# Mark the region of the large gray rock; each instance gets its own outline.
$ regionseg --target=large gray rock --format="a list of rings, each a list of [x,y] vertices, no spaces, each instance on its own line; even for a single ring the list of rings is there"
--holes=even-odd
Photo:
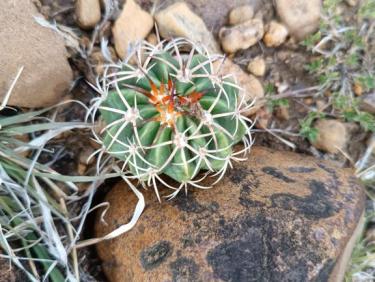
[[[104,270],[110,282],[121,281],[329,281],[342,281],[343,270],[352,247],[353,237],[364,209],[364,193],[362,188],[354,177],[351,169],[338,168],[332,163],[293,153],[275,151],[259,147],[253,149],[248,161],[235,164],[235,168],[229,172],[219,184],[208,190],[189,190],[187,197],[183,193],[173,200],[159,203],[152,189],[145,191],[146,208],[139,221],[133,230],[111,241],[102,242],[98,246],[98,252],[103,261]],[[106,198],[110,205],[104,218],[108,225],[103,224],[99,215],[95,228],[97,236],[103,236],[128,221],[136,204],[136,198],[122,181],[112,189]],[[163,192],[161,185],[159,190]]]
[[[62,97],[69,88],[72,78],[72,71],[67,60],[67,53],[62,39],[50,29],[41,26],[35,21],[34,16],[41,16],[34,5],[31,0],[1,0],[0,5],[0,96],[2,101],[5,94],[8,90],[19,69],[23,66],[24,70],[19,78],[10,98],[8,105],[23,107],[42,107],[51,105],[61,101]]]

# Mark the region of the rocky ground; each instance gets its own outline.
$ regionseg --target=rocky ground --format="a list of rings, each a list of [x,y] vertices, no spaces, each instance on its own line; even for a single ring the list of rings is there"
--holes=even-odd
[[[375,164],[375,93],[374,64],[375,44],[374,1],[312,1],[222,0],[138,0],[117,1],[101,0],[40,0],[26,1],[24,6],[9,0],[0,3],[1,11],[14,6],[0,20],[3,26],[17,22],[0,32],[0,38],[6,38],[7,44],[0,45],[4,67],[0,68],[1,93],[5,93],[6,85],[23,65],[24,83],[17,84],[8,104],[21,108],[44,107],[72,98],[87,104],[97,95],[89,84],[102,74],[104,64],[126,58],[132,44],[142,39],[155,44],[159,36],[163,38],[183,37],[205,44],[209,51],[227,55],[223,71],[235,74],[238,82],[247,92],[249,100],[256,99],[255,108],[247,114],[257,122],[254,128],[255,145],[271,149],[256,149],[251,162],[235,169],[217,189],[234,185],[230,195],[219,196],[214,192],[206,199],[196,191],[189,197],[191,203],[164,204],[162,209],[149,198],[151,205],[132,240],[125,236],[108,244],[99,245],[98,250],[106,276],[111,281],[146,279],[157,276],[160,280],[191,281],[221,279],[225,281],[246,281],[260,271],[265,272],[264,281],[274,280],[280,276],[297,281],[317,280],[324,281],[343,276],[346,258],[342,258],[360,219],[364,207],[363,194],[346,167],[355,167],[357,174],[368,182],[368,195],[373,196],[373,175],[362,172]],[[57,139],[50,145],[59,155],[44,154],[45,162],[54,160],[55,169],[64,174],[84,175],[93,172],[95,159],[87,163],[87,158],[96,148],[89,140],[90,132],[76,132]],[[108,190],[107,200],[113,205],[106,227],[96,225],[95,232],[102,235],[129,219],[131,211],[121,209],[121,199],[129,200],[117,186],[111,190],[109,182],[95,200],[100,202]],[[83,265],[94,279],[101,281],[105,279],[95,249],[81,252]],[[60,120],[83,120],[85,113],[80,106],[61,109]],[[171,231],[168,226],[160,227],[166,234],[158,234],[159,238],[149,238],[146,231],[165,221],[162,215],[166,209],[166,219],[181,228]],[[374,223],[369,220],[365,244],[374,244]],[[248,258],[244,246],[255,241],[264,243],[247,251],[258,254],[255,258]],[[251,260],[251,265],[235,268],[231,260]],[[315,160],[290,153],[282,154],[272,150],[312,155]],[[374,203],[368,198],[367,213],[372,214]],[[183,225],[194,226],[191,237]],[[157,210],[160,218],[151,218],[150,213]],[[141,260],[129,261],[141,252]],[[94,232],[89,222],[86,233]],[[225,256],[229,249],[234,257]],[[126,252],[130,239],[133,245]],[[206,228],[212,220],[212,229]],[[229,240],[225,232],[232,234]]]

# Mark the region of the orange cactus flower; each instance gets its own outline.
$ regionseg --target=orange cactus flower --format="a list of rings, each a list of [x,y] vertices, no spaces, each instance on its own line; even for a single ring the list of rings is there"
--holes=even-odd
[[[165,83],[161,83],[159,90],[156,85],[150,80],[151,91],[148,96],[150,103],[154,104],[157,110],[161,115],[153,120],[165,123],[169,126],[173,127],[176,119],[183,114],[175,109],[175,101],[174,90],[175,92],[173,81],[169,79],[166,87]],[[189,105],[197,103],[202,97],[203,93],[198,92],[194,92],[186,97],[176,96],[176,97],[181,105]]]

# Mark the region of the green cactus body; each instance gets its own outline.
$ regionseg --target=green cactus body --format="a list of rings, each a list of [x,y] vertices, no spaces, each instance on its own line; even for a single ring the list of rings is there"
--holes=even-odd
[[[145,58],[135,66],[123,64],[105,78],[109,87],[99,106],[99,110],[106,125],[100,138],[106,152],[121,160],[135,177],[145,182],[156,175],[165,174],[180,183],[189,183],[201,171],[221,172],[226,169],[231,159],[235,154],[233,147],[249,133],[249,127],[246,122],[247,118],[243,116],[239,88],[233,79],[215,75],[213,64],[214,59],[204,52],[198,51],[194,46],[190,46],[191,51],[184,55],[180,50],[182,45],[187,46],[189,42],[179,39],[163,47],[146,45],[141,50]]]

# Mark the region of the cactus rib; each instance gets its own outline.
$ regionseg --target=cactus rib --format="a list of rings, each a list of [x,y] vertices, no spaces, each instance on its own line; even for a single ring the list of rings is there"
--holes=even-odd
[[[219,75],[220,65],[225,58],[219,55],[210,55],[205,48],[185,39],[179,38],[169,41],[163,41],[154,46],[146,42],[138,45],[132,54],[136,61],[135,65],[125,62],[108,65],[102,78],[98,79],[95,89],[101,96],[92,103],[91,115],[95,116],[99,111],[105,124],[100,132],[93,134],[101,147],[97,152],[99,161],[108,161],[108,155],[121,164],[123,170],[130,173],[129,178],[137,179],[146,184],[153,186],[160,201],[157,182],[175,191],[169,196],[174,197],[183,188],[187,190],[188,185],[203,189],[208,188],[198,183],[209,175],[218,177],[217,181],[221,179],[228,167],[232,167],[232,161],[242,161],[252,145],[251,132],[252,121],[243,114],[253,106],[253,101],[248,103],[243,89],[237,85],[235,78],[231,74]],[[176,188],[168,183],[160,176],[165,174],[180,184]],[[245,146],[237,152],[234,146],[241,141]],[[97,169],[103,166],[99,163]]]

